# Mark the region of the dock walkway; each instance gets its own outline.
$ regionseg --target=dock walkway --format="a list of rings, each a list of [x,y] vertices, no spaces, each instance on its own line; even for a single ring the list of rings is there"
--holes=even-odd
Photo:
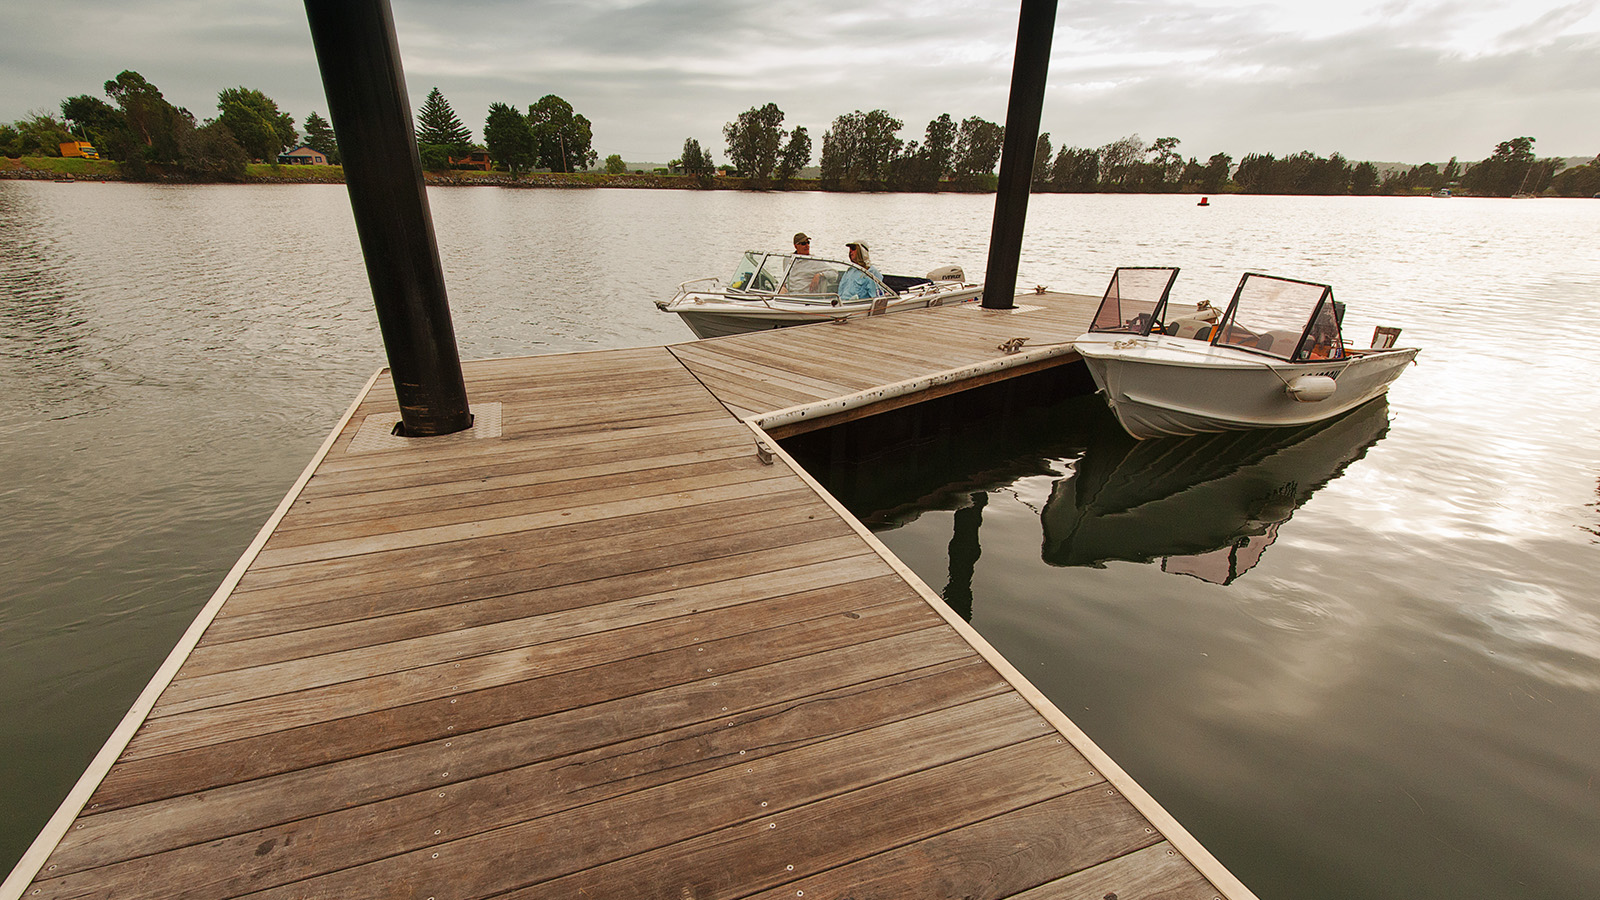
[[[1017,313],[949,308],[679,345],[468,363],[464,372],[478,424],[462,435],[411,441],[386,435],[398,415],[386,375],[374,377],[3,888],[1,898],[725,898],[1249,898],[1253,895],[781,451],[760,423],[791,432],[1070,359],[1066,342],[1083,330],[1095,298],[1042,294]],[[997,349],[1025,337],[1019,354]]]

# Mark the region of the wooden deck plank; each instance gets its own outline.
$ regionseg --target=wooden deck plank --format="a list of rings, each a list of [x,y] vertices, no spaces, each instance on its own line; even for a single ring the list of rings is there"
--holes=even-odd
[[[1175,848],[1217,867],[1163,812],[1172,841],[1135,809],[1150,799],[824,494],[780,452],[766,465],[754,454],[760,434],[728,414],[768,412],[992,360],[998,342],[1021,334],[1037,344],[1071,339],[1087,317],[1082,300],[1045,294],[1039,311],[1011,317],[951,308],[684,345],[467,363],[471,402],[501,404],[501,434],[350,452],[363,422],[395,415],[392,391],[379,376],[257,544],[110,765],[92,777],[74,825],[56,836],[29,889],[41,897],[727,897],[836,894],[864,887],[886,896],[1085,896],[1087,890],[1222,896]],[[1220,868],[1231,900],[1252,899]]]
[[[640,606],[635,598],[585,608],[586,617],[567,616],[553,623],[543,615],[425,634],[394,636],[384,642],[345,648],[317,648],[322,652],[271,662],[254,661],[250,666],[177,679],[150,715],[154,718],[411,670],[425,664],[440,665],[466,659],[500,670],[512,666],[498,656],[516,651],[516,665],[545,673],[552,671],[552,664],[522,658],[544,644],[561,644],[550,649],[578,659],[584,648],[563,641],[599,636],[597,641],[609,644],[671,646],[671,634],[681,629],[703,629],[697,634],[710,635],[743,624],[753,631],[795,602],[808,612],[816,610],[817,601],[806,593],[768,597],[748,611],[761,614],[759,619],[747,623],[735,608],[754,602],[743,595],[717,591],[715,583],[702,590],[680,590],[667,602]],[[823,584],[838,595],[836,601],[855,602],[851,584]],[[618,629],[641,628],[653,626],[648,636],[631,636]],[[471,682],[465,670],[451,672],[461,685]],[[871,586],[876,579],[862,578],[858,585]],[[828,572],[816,576],[831,582]]]
[[[731,459],[662,470],[629,471],[573,482],[568,481],[524,487],[486,488],[468,502],[413,500],[399,504],[347,507],[334,502],[327,513],[310,511],[293,527],[281,527],[270,545],[275,549],[411,530],[440,527],[564,509],[575,502],[572,495],[580,495],[585,505],[694,492],[781,478],[788,474],[760,463],[752,452]]]
[[[657,666],[659,671],[639,673],[645,679],[698,675],[697,663],[719,668],[754,665],[760,661],[743,654],[746,633],[764,632],[763,642],[786,642],[781,648],[768,648],[764,660],[832,648],[840,642],[899,634],[932,624],[923,610],[894,602],[894,589],[867,581],[855,589],[828,588],[804,598],[806,610],[826,609],[821,618],[800,618],[790,622],[750,621],[727,613],[684,618],[631,634],[580,635],[561,641],[457,660],[429,660],[421,665],[399,658],[355,681],[303,688],[290,678],[281,685],[263,687],[260,698],[185,712],[158,705],[145,728],[129,745],[124,757],[134,759],[290,730],[374,716],[402,719],[401,710],[422,714],[422,707],[439,706],[438,714],[483,727],[472,715],[495,717],[515,714],[543,691],[566,691],[560,702],[580,702],[568,680],[573,674],[611,664]],[[760,607],[786,613],[787,606],[768,604]]]
[[[973,900],[996,900],[1018,894],[1150,846],[1160,840],[1141,815],[1112,790],[1101,783],[805,877],[751,896],[750,900],[783,900],[787,898],[868,896],[881,900],[923,900],[928,897],[969,898]],[[1123,890],[1116,895],[1131,900],[1155,893]],[[1105,893],[1081,896],[1089,900],[1103,900]]]
[[[1017,900],[1091,900],[1112,895],[1119,897],[1158,897],[1162,900],[1214,900],[1219,894],[1218,890],[1197,873],[1191,864],[1170,845],[1163,842],[1017,895]]]
[[[752,535],[796,520],[790,514],[808,519],[823,515],[813,497],[795,489],[704,504],[686,509],[672,508],[474,540],[448,554],[430,546],[268,570],[271,574],[291,576],[268,582],[261,578],[251,591],[239,593],[229,615],[220,615],[208,638],[232,639],[351,619],[332,611],[342,604],[350,605],[358,618],[381,612],[391,613],[484,599],[581,581],[595,581],[623,572],[662,571],[716,558],[717,554],[681,555],[676,545],[693,542],[700,533],[714,535],[742,529]],[[624,555],[636,557],[637,564],[616,568],[599,561]],[[288,624],[282,630],[262,627],[262,618],[280,614]],[[774,523],[764,523],[760,517],[769,508],[775,513]],[[767,550],[769,543],[751,544],[753,550]],[[383,579],[373,578],[373,570],[385,572]]]
[[[759,787],[743,789],[751,801],[772,797],[758,815],[731,816],[723,812],[717,829],[691,837],[681,836],[670,846],[640,852],[636,846],[590,849],[585,856],[602,857],[626,849],[635,854],[558,880],[501,895],[510,898],[614,896],[667,900],[687,894],[709,900],[740,897],[751,888],[763,889],[939,833],[949,827],[1000,814],[1058,796],[1099,781],[1098,774],[1051,734],[1016,743],[1017,733],[1006,730],[1006,744],[976,755],[952,759],[928,751],[944,749],[933,734],[914,744],[858,748],[875,772],[893,776],[887,780],[841,784],[831,797],[795,792],[780,773],[767,772],[771,760],[751,766],[750,780],[762,775]],[[528,854],[501,841],[499,852],[517,854],[517,863]],[[437,883],[422,868],[417,884],[430,888]],[[542,867],[530,860],[524,869],[540,875]],[[980,740],[971,745],[980,748],[996,744]],[[903,764],[914,758],[915,769]]]
[[[299,592],[292,616],[269,604],[262,612],[221,619],[192,653],[184,675],[197,675],[391,641],[417,635],[470,628],[510,620],[627,600],[635,603],[662,602],[659,595],[733,581],[749,592],[763,590],[764,579],[815,566],[830,566],[842,573],[855,557],[839,560],[837,546],[822,541],[846,535],[836,522],[816,517],[809,507],[794,506],[747,516],[712,520],[703,530],[731,541],[720,544],[684,540],[684,553],[664,566],[655,557],[614,547],[595,547],[591,553],[556,566],[543,565],[535,553],[524,568],[410,589],[376,585],[330,605],[319,593]],[[794,543],[786,525],[814,524],[808,540]]]
[[[945,662],[907,673],[883,660],[880,675],[860,683],[838,684],[839,667],[820,665],[833,658],[819,655],[775,665],[759,685],[745,684],[718,694],[735,705],[726,713],[701,701],[697,717],[681,709],[703,685],[690,685],[617,701],[604,729],[547,723],[534,741],[524,722],[447,741],[413,746],[266,779],[113,809],[84,818],[85,828],[67,835],[55,860],[60,876],[190,846],[291,823],[303,831],[312,818],[353,811],[372,818],[377,803],[404,808],[399,798],[463,784],[478,792],[541,793],[567,797],[567,803],[589,803],[723,767],[732,759],[751,761],[881,724],[972,704],[974,714],[984,717],[1019,713],[1015,698],[1005,696],[977,660]],[[322,821],[314,824],[328,833],[347,832],[358,840],[365,829]],[[476,816],[470,821],[482,830],[498,826]],[[347,783],[363,786],[356,796],[338,789]],[[754,692],[764,706],[742,705]],[[436,773],[451,771],[448,782]]]

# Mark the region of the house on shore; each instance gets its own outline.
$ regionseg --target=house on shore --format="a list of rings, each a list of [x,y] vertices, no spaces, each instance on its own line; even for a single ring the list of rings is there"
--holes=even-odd
[[[325,155],[303,144],[292,150],[279,154],[277,158],[278,163],[289,165],[306,165],[327,166],[328,162]]]
[[[466,169],[476,169],[486,172],[491,171],[491,159],[489,153],[485,150],[473,150],[463,157],[448,157],[449,166]]]

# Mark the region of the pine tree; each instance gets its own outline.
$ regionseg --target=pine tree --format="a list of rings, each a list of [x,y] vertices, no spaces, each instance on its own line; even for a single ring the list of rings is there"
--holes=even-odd
[[[330,164],[339,164],[340,159],[335,135],[329,123],[314,111],[309,113],[304,121],[305,135],[305,144],[324,155]]]
[[[459,119],[438,88],[434,86],[417,115],[416,139],[419,145],[434,145],[447,148],[450,155],[463,156],[470,150],[472,138],[471,132]]]

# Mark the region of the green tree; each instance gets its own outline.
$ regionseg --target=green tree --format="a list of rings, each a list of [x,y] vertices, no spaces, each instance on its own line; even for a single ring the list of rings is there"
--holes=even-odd
[[[900,152],[903,144],[897,133],[903,126],[903,122],[890,116],[885,110],[879,109],[868,112],[863,119],[862,139],[859,148],[858,164],[861,180],[875,187],[882,187],[886,185],[890,163]]]
[[[1222,191],[1228,182],[1232,163],[1231,157],[1225,153],[1217,153],[1209,158],[1203,172],[1200,182],[1201,190],[1207,193],[1216,193]]]
[[[341,165],[341,160],[335,134],[328,122],[316,112],[312,111],[307,116],[304,122],[305,134],[305,144],[325,156],[330,164]]]
[[[1037,138],[1032,170],[1031,185],[1034,192],[1049,188],[1051,165],[1053,161],[1050,137],[1048,132],[1043,132]]]
[[[539,162],[533,133],[526,118],[515,108],[507,104],[496,102],[490,104],[483,131],[486,146],[492,160],[515,175],[533,168]]]
[[[864,114],[858,113],[838,116],[832,126],[824,133],[820,159],[820,179],[824,187],[830,189],[853,188],[855,184],[853,166],[861,139],[861,120]]]
[[[1175,149],[1182,142],[1178,138],[1169,136],[1157,139],[1151,146],[1149,152],[1154,153],[1156,158],[1152,161],[1152,189],[1163,190],[1177,182],[1183,162],[1182,157]]]
[[[198,128],[187,129],[180,132],[179,164],[185,174],[191,177],[204,180],[239,181],[243,179],[249,159],[247,153],[231,130],[219,121],[212,121]]]
[[[274,163],[279,153],[296,142],[297,135],[292,117],[279,111],[277,103],[258,90],[240,87],[221,90],[218,96],[219,122],[231,131],[250,158]]]
[[[593,167],[598,157],[592,146],[592,127],[588,119],[575,111],[567,101],[551,93],[530,106],[527,120],[533,135],[538,165],[553,171],[572,172]]]
[[[787,183],[809,164],[811,158],[812,144],[808,131],[804,126],[797,126],[791,134],[779,158],[775,172],[776,179],[781,183]]]
[[[1572,197],[1593,197],[1600,196],[1600,154],[1595,159],[1583,165],[1566,169],[1555,175],[1551,187],[1552,191],[1559,196]]]
[[[1149,149],[1138,134],[1133,134],[1103,145],[1098,151],[1100,166],[1100,183],[1103,188],[1125,189],[1135,178],[1138,166],[1144,161]]]
[[[618,154],[612,154],[605,158],[604,166],[606,174],[622,174],[626,172],[626,164],[622,157]]]
[[[97,149],[113,135],[127,129],[126,121],[121,111],[100,99],[85,95],[78,95],[61,102],[62,117],[69,125],[70,129],[79,139],[88,141],[96,145]]]
[[[1099,150],[1072,147],[1061,147],[1051,167],[1051,185],[1057,191],[1080,193],[1094,191],[1098,188],[1100,164]]]
[[[418,112],[416,122],[416,140],[419,145],[436,145],[444,148],[449,155],[460,157],[471,151],[472,134],[457,116],[439,88],[433,87]]]
[[[1536,138],[1524,136],[1501,142],[1489,158],[1467,169],[1462,179],[1463,188],[1473,193],[1489,196],[1509,196],[1520,191],[1526,191],[1537,161],[1533,149]]]
[[[684,174],[693,177],[702,187],[710,187],[715,169],[715,164],[709,152],[703,150],[697,139],[687,138],[684,144],[681,156],[681,167]]]
[[[857,111],[837,117],[824,138],[821,158],[822,178],[825,187],[832,189],[882,189],[888,182],[891,164],[900,154],[902,142],[896,133],[904,124],[881,109],[868,112]]]
[[[727,143],[727,154],[732,164],[742,175],[758,184],[764,184],[769,181],[775,169],[787,133],[781,126],[785,115],[775,104],[770,102],[761,107],[749,109],[724,126],[723,133]]]
[[[107,157],[130,162],[134,174],[143,174],[146,163],[172,163],[178,160],[180,132],[194,128],[194,119],[190,113],[167,102],[158,88],[132,70],[126,70],[104,84],[105,93],[119,106],[126,126],[121,132],[107,137]]]
[[[955,152],[952,165],[956,178],[970,181],[981,175],[992,175],[1003,149],[1004,131],[1002,126],[976,116],[972,116],[962,121],[957,139]]]
[[[0,153],[13,158],[24,156],[61,156],[59,144],[79,139],[68,130],[65,123],[42,111],[35,111],[26,118],[13,122],[0,137]]]
[[[958,127],[949,114],[943,113],[927,125],[923,145],[923,152],[936,182],[951,175],[958,132]]]
[[[1352,171],[1350,185],[1352,194],[1363,196],[1371,195],[1377,193],[1380,183],[1380,176],[1376,166],[1370,162],[1365,161],[1356,165]]]

